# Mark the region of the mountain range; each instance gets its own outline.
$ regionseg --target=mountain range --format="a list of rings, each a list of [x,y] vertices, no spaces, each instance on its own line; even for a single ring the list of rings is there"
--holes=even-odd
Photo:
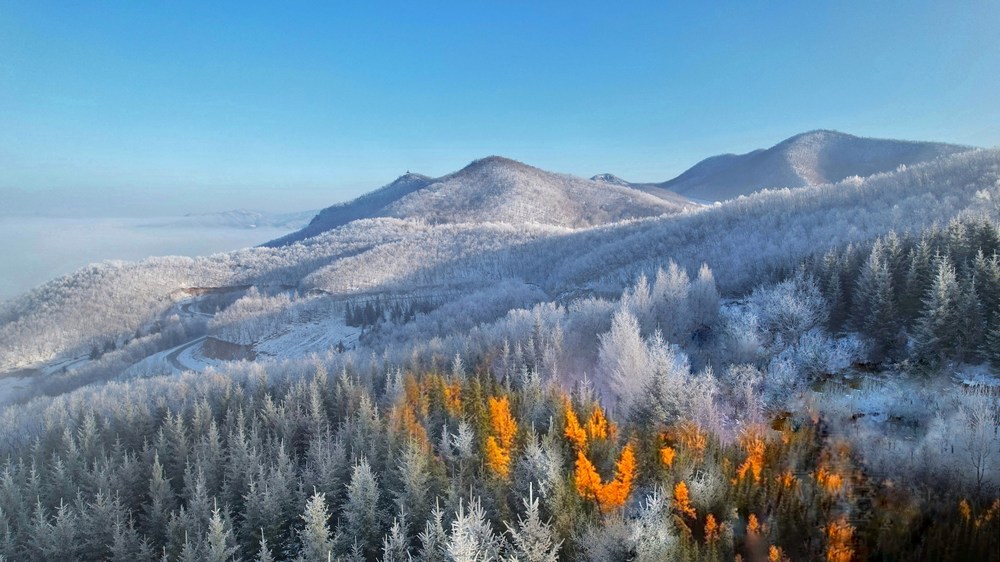
[[[486,157],[440,179],[410,173],[363,197],[322,210],[303,229],[262,246],[200,258],[169,257],[92,265],[0,304],[0,374],[50,393],[119,375],[201,368],[216,364],[183,359],[201,353],[206,336],[249,347],[238,355],[290,359],[328,351],[337,345],[362,353],[408,353],[409,346],[436,345],[458,350],[472,344],[464,338],[490,338],[491,323],[536,306],[605,306],[587,299],[615,299],[641,275],[652,276],[672,261],[692,274],[707,263],[723,296],[741,297],[761,283],[774,281],[809,257],[851,244],[863,244],[890,231],[915,233],[966,215],[1000,216],[1000,151],[898,141],[875,141],[832,132],[802,134],[767,150],[699,165],[666,184],[634,184],[605,173],[590,179],[548,172],[503,157]],[[343,305],[376,302],[427,311],[415,319],[407,314],[362,338],[344,326]],[[749,195],[706,206],[691,199],[712,200],[717,180],[740,169],[750,178],[737,191]],[[680,196],[663,185],[695,184],[695,176],[703,182]],[[799,171],[778,183],[760,183],[791,167]],[[795,189],[756,190],[786,184]],[[842,179],[816,185],[808,183],[832,178]],[[237,220],[258,218],[241,212]],[[251,288],[261,296],[243,297]]]
[[[730,199],[766,188],[796,188],[837,182],[852,176],[866,177],[973,149],[968,146],[940,143],[864,138],[834,131],[818,130],[795,135],[767,149],[758,149],[746,154],[723,154],[704,159],[675,178],[659,183],[633,183],[607,172],[588,179],[545,171],[508,158],[493,156],[477,160],[457,172],[438,178],[408,172],[387,185],[351,201],[324,208],[303,229],[266,244],[279,246],[299,241],[360,219],[382,217],[423,220],[433,223],[528,223],[574,228],[600,226],[628,219],[681,213],[712,202]]]

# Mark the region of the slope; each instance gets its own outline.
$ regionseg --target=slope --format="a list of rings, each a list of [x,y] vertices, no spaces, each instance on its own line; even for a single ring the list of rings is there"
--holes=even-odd
[[[421,220],[434,224],[451,223],[479,223],[536,224],[576,228],[607,224],[627,219],[673,214],[699,206],[682,197],[651,195],[629,187],[548,172],[505,158],[493,156],[477,160],[455,173],[436,179],[409,173],[375,192],[350,202],[330,207],[320,212],[306,228],[271,242],[269,246],[281,246],[305,239],[361,218],[386,217]]]
[[[855,175],[865,177],[873,174],[895,170],[901,165],[908,166],[964,151],[971,147],[940,143],[864,138],[834,131],[816,130],[793,136],[768,149],[760,149],[741,155],[727,154],[710,157],[700,162],[675,178],[657,185],[696,200],[719,201],[733,198],[765,188],[802,187],[836,182]]]

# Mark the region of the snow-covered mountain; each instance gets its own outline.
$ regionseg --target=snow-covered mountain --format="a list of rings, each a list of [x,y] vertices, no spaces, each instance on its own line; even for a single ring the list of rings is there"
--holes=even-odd
[[[908,166],[967,150],[971,147],[940,143],[864,138],[834,131],[818,130],[800,134],[787,139],[768,149],[760,149],[744,154],[724,154],[705,159],[673,179],[656,185],[695,200],[708,201],[720,201],[748,194],[764,188],[803,187],[835,182],[854,175],[864,177],[877,173],[891,171],[902,165]]]
[[[699,206],[685,198],[666,192],[651,194],[624,184],[549,172],[506,158],[491,156],[473,162],[457,172],[435,179],[416,174],[407,174],[380,189],[351,201],[324,209],[303,229],[268,244],[278,246],[305,239],[362,218],[388,217],[422,220],[431,223],[479,223],[536,224],[575,228],[608,224],[631,218],[642,218],[676,213]]]

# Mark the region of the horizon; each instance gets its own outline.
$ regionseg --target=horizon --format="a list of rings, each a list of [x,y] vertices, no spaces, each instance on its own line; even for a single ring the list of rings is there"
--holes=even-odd
[[[0,102],[9,110],[0,115],[0,187],[7,215],[163,216],[247,208],[289,212],[323,208],[372,191],[409,170],[437,178],[487,155],[500,155],[543,169],[585,177],[607,172],[636,183],[667,181],[708,156],[766,148],[806,130],[829,129],[859,136],[993,147],[1000,143],[1000,111],[991,98],[999,85],[1000,47],[992,32],[1000,23],[1000,6],[922,2],[900,8],[855,2],[828,7],[798,5],[681,7],[645,2],[628,6],[496,4],[476,6],[442,4],[430,10],[401,3],[375,6],[172,5],[167,7],[43,5],[15,1],[0,12]]]

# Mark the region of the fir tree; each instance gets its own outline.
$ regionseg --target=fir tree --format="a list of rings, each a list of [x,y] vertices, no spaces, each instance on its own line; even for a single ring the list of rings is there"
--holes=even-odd
[[[307,503],[302,518],[304,526],[299,535],[300,546],[297,560],[301,562],[324,562],[328,560],[333,548],[328,522],[329,516],[324,495],[318,491],[314,493]]]
[[[206,538],[205,562],[227,562],[233,559],[234,555],[238,550],[234,542],[233,535],[227,520],[223,518],[217,503],[212,511]]]
[[[377,480],[366,459],[362,457],[360,461],[354,466],[351,479],[348,485],[347,499],[343,509],[341,524],[337,532],[336,543],[339,550],[345,554],[356,543],[365,557],[374,558],[380,553],[383,534],[380,513],[380,492]]]
[[[957,344],[960,319],[958,315],[960,298],[960,291],[954,269],[947,258],[942,257],[938,259],[937,270],[931,286],[924,300],[924,307],[917,325],[915,337],[917,342],[919,356],[928,361],[937,362],[954,353]]]
[[[418,536],[421,547],[417,558],[422,562],[445,562],[446,558],[445,556],[448,539],[443,523],[444,513],[439,504],[432,511],[429,519],[425,521],[425,528]]]
[[[891,271],[881,243],[877,239],[860,273],[854,299],[854,323],[874,344],[874,353],[878,358],[892,354],[897,347],[896,342],[900,329],[900,324],[895,305]]]
[[[382,562],[409,562],[412,558],[409,547],[409,542],[405,530],[406,524],[405,519],[402,523],[398,517],[393,522],[389,534],[383,538],[382,549]]]
[[[519,515],[517,528],[507,525],[513,548],[513,555],[508,559],[519,562],[557,562],[561,542],[556,543],[550,523],[544,522],[540,518],[538,498],[534,497],[533,490],[529,485],[529,493],[528,498],[522,499],[525,509],[525,515],[522,519]]]

